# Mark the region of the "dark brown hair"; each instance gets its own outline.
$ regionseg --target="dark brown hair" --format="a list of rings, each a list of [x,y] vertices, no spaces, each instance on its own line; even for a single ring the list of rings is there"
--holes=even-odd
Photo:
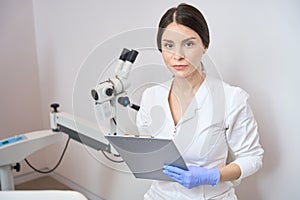
[[[162,36],[166,27],[173,22],[183,25],[190,28],[196,32],[200,37],[205,47],[208,48],[210,40],[209,35],[209,31],[208,26],[205,19],[200,11],[196,8],[190,5],[182,3],[183,4],[180,4],[176,7],[170,8],[162,17],[159,23],[159,27],[157,35],[157,45],[160,52],[161,50],[161,42]]]

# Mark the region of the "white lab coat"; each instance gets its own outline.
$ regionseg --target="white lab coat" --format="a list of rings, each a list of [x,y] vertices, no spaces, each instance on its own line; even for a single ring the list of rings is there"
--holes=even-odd
[[[262,165],[263,150],[259,142],[259,137],[256,122],[250,107],[247,102],[248,94],[240,88],[231,86],[217,79],[207,76],[190,104],[184,113],[182,118],[175,127],[168,102],[168,98],[170,90],[172,84],[172,80],[162,84],[154,86],[145,90],[142,97],[141,103],[141,107],[137,115],[137,125],[141,134],[151,135],[158,138],[170,138],[174,140],[187,165],[194,165],[209,168],[225,166],[229,161],[235,163],[241,168],[242,173],[240,178],[235,183],[248,176],[256,172]],[[228,199],[232,200],[237,199],[234,190],[234,182],[226,182],[220,183],[215,187],[208,185],[199,186],[192,189],[187,189],[176,182],[154,181],[151,187],[144,197],[144,199],[160,200],[163,199],[171,199],[176,200],[195,199],[199,200],[206,199]],[[232,160],[228,161],[228,158],[231,153]]]

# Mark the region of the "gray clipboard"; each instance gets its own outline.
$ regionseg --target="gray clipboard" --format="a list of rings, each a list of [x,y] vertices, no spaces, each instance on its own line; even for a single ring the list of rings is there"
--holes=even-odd
[[[118,152],[125,161],[127,165],[130,169],[136,178],[151,179],[155,180],[174,181],[174,180],[165,175],[162,171],[163,165],[168,164],[187,170],[187,167],[177,148],[172,140],[168,139],[149,138],[137,137],[119,136],[107,135],[106,138],[110,143]]]

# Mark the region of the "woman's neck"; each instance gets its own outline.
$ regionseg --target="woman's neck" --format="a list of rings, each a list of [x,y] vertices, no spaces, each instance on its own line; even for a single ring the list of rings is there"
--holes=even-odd
[[[173,92],[178,93],[176,94],[191,95],[195,95],[203,82],[206,76],[204,72],[197,70],[189,76],[187,77],[175,77],[173,81],[172,88]]]

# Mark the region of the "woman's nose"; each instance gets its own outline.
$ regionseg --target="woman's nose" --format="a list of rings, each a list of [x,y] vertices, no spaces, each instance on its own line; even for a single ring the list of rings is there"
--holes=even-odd
[[[175,52],[174,50],[173,57],[174,59],[179,60],[184,58],[184,56],[185,58],[184,53],[180,47],[179,50],[178,48]]]

